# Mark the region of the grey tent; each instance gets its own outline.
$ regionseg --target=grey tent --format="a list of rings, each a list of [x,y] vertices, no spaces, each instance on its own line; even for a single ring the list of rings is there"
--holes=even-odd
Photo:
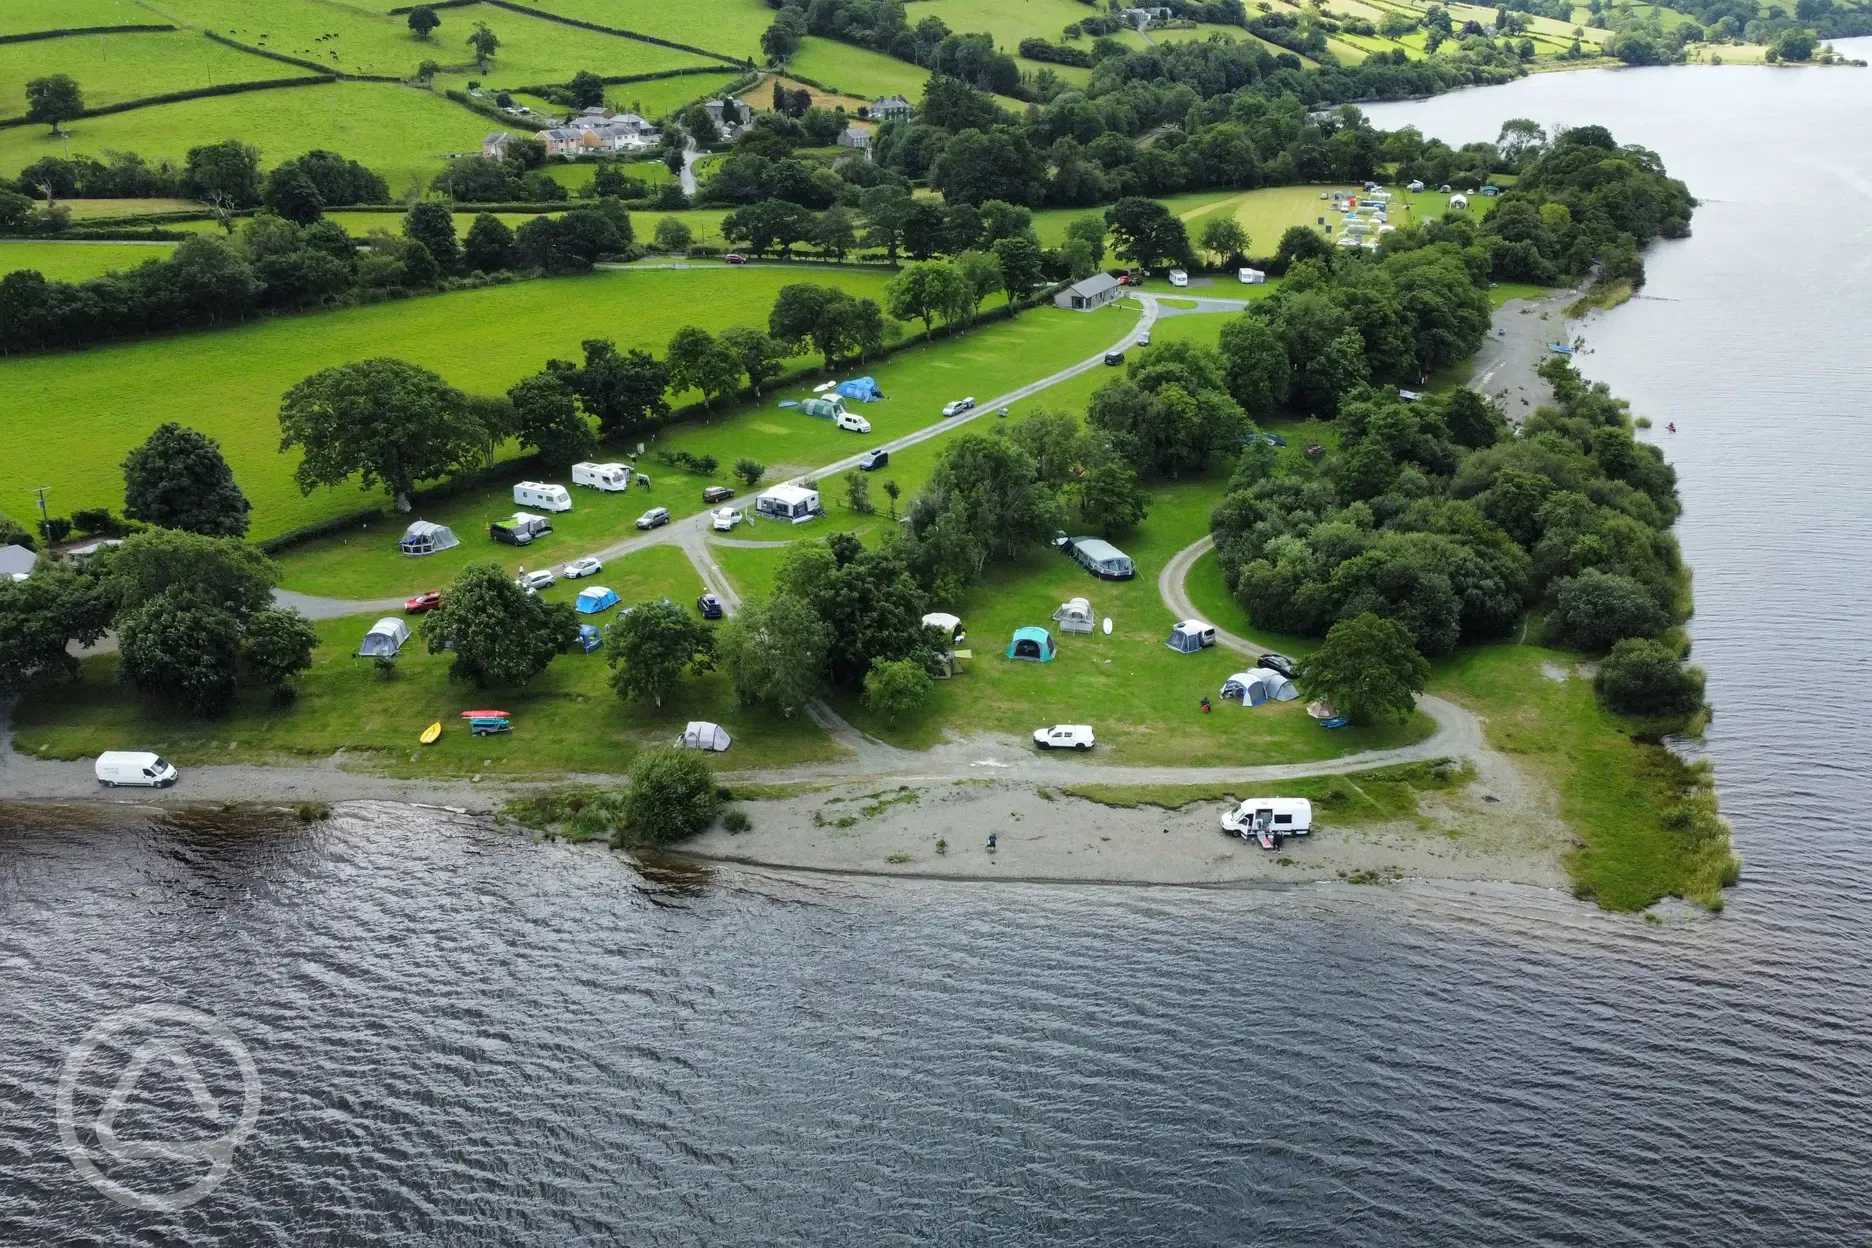
[[[403,621],[395,617],[385,617],[378,620],[365,635],[355,657],[392,658],[396,657],[402,645],[410,636],[410,631]]]
[[[706,721],[690,721],[677,743],[680,748],[717,751],[726,751],[732,742],[730,736],[720,725]]]
[[[0,577],[26,577],[32,572],[38,560],[36,553],[23,547],[15,545],[0,546]]]
[[[1178,622],[1173,628],[1167,641],[1168,647],[1181,653],[1197,653],[1206,646],[1215,644],[1215,628],[1199,620],[1191,619]]]
[[[419,520],[409,526],[404,536],[399,542],[399,547],[403,554],[420,556],[436,553],[459,545],[459,540],[450,528],[445,526]]]

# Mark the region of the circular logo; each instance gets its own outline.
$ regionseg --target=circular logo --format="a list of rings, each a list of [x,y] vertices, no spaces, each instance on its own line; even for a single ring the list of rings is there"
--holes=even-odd
[[[259,1116],[261,1081],[249,1049],[224,1023],[202,1012],[175,1005],[145,1004],[115,1013],[97,1022],[67,1054],[56,1093],[55,1114],[63,1149],[75,1170],[87,1183],[114,1202],[140,1211],[173,1212],[188,1208],[211,1194],[232,1172],[234,1152],[252,1132]],[[145,1076],[179,1082],[193,1103],[195,1115],[221,1131],[209,1138],[123,1138],[117,1124]],[[106,1174],[104,1166],[165,1163],[193,1180],[170,1191],[146,1191]],[[230,1065],[241,1081],[239,1113],[232,1113],[230,1087],[212,1089],[197,1058],[205,1060],[210,1073],[221,1077]],[[79,1091],[109,1086],[101,1101],[86,1096],[84,1125],[92,1142],[80,1139]],[[113,1084],[110,1071],[121,1061]]]

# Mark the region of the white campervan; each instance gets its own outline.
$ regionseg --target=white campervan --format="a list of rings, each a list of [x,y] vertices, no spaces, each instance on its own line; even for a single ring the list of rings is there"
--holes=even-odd
[[[548,512],[566,512],[571,510],[573,505],[568,491],[560,485],[528,481],[522,481],[513,486],[513,500],[517,505],[537,507]]]
[[[1312,810],[1310,799],[1274,797],[1246,799],[1220,817],[1223,832],[1252,840],[1257,832],[1266,830],[1277,836],[1305,835],[1311,832]]]
[[[1178,268],[1172,268],[1167,275],[1172,286],[1179,287],[1187,287],[1189,283],[1189,278],[1186,271]]]
[[[95,767],[96,779],[107,787],[123,786],[167,787],[175,783],[179,775],[176,768],[156,754],[147,752],[104,752],[98,757]]]
[[[574,485],[589,487],[611,492],[627,491],[631,481],[631,469],[621,463],[604,463],[583,462],[572,465],[572,481]]]

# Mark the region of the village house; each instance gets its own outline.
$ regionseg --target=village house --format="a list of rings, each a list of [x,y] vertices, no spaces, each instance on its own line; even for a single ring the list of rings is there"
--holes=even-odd
[[[899,94],[874,100],[869,107],[870,117],[878,122],[893,121],[908,121],[912,111],[912,106],[906,98]]]
[[[872,135],[868,131],[856,126],[848,126],[837,137],[838,147],[859,151],[868,151],[872,142]]]
[[[1111,303],[1119,297],[1122,287],[1117,279],[1106,273],[1097,273],[1060,291],[1054,298],[1055,307],[1068,310],[1093,310]]]
[[[481,155],[486,159],[497,162],[503,160],[513,137],[509,132],[497,132],[486,136],[481,143]]]

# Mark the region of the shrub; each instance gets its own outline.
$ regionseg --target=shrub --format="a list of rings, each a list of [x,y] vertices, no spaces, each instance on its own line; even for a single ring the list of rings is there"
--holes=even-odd
[[[1600,667],[1594,685],[1610,709],[1628,715],[1690,715],[1703,704],[1705,681],[1703,670],[1683,664],[1671,649],[1655,640],[1632,638],[1618,641]]]
[[[53,516],[42,520],[39,526],[39,532],[48,542],[55,544],[64,540],[70,535],[73,527],[72,521],[65,517]]]
[[[702,832],[714,819],[720,802],[709,763],[697,752],[667,747],[643,752],[632,767],[625,809],[629,829],[634,839],[655,844],[667,844]]]
[[[88,535],[115,536],[123,530],[121,524],[108,508],[85,508],[75,510],[72,517],[73,526],[79,533]]]
[[[1670,621],[1648,591],[1630,577],[1590,569],[1557,583],[1555,608],[1546,622],[1549,639],[1588,651],[1604,651],[1619,639],[1653,636],[1662,631]]]
[[[752,826],[750,817],[742,810],[737,808],[727,811],[722,818],[722,825],[728,832],[737,834],[748,831]]]
[[[891,722],[922,709],[933,691],[934,682],[926,670],[914,659],[887,660],[874,659],[864,681],[864,701],[867,708]]]
[[[732,470],[733,474],[745,483],[748,488],[756,486],[765,474],[766,466],[745,456],[736,460]]]

